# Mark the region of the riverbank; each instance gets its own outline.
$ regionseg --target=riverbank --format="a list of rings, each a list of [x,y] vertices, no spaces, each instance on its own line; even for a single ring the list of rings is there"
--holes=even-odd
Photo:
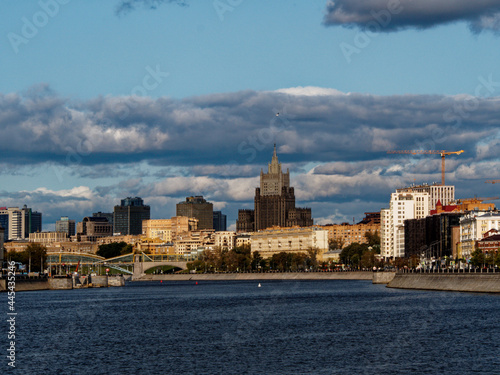
[[[84,276],[62,277],[16,277],[13,282],[15,292],[45,290],[66,290],[86,288],[125,286],[125,279],[123,275],[109,276],[104,275],[102,276]],[[0,292],[6,292],[9,285],[7,279],[0,279]]]
[[[471,292],[482,293],[500,293],[500,273],[480,273],[466,274],[442,273],[438,274],[426,273],[397,273],[393,279],[386,285],[390,288],[427,290],[444,291]]]
[[[132,281],[186,281],[191,280],[195,281],[212,280],[221,280],[221,281],[236,280],[318,280],[372,280],[373,276],[373,272],[369,271],[351,271],[349,272],[294,272],[272,273],[228,273],[206,274],[174,274],[152,275],[145,275]]]

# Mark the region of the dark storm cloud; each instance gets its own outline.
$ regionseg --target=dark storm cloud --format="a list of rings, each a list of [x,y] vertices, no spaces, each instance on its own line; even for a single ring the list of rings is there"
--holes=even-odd
[[[448,0],[444,1],[428,0],[335,0],[327,3],[324,25],[333,26],[357,27],[375,32],[392,32],[411,28],[418,29],[426,29],[445,24],[463,21],[468,23],[471,29],[475,32],[490,30],[496,32],[500,31],[500,0]]]
[[[468,157],[477,155],[486,160],[497,158],[498,154],[487,151],[497,147],[500,103],[497,98],[458,96],[417,95],[381,96],[361,94],[347,94],[321,89],[311,93],[311,88],[296,88],[270,92],[251,91],[203,96],[178,100],[168,98],[102,97],[84,102],[73,103],[51,94],[30,93],[0,95],[0,129],[5,140],[2,156],[4,161],[14,165],[36,164],[48,161],[65,166],[100,166],[97,170],[78,168],[83,176],[91,177],[106,170],[105,165],[143,162],[160,167],[183,166],[190,168],[187,173],[216,176],[249,176],[268,162],[274,142],[278,144],[278,150],[284,162],[293,164],[309,162],[343,162],[348,164],[337,164],[331,172],[324,165],[323,172],[330,175],[335,172],[352,174],[366,167],[359,162],[411,158],[403,155],[388,156],[385,151],[404,149],[430,149],[465,150]],[[123,174],[123,170],[114,170],[113,175]],[[347,163],[358,162],[355,166]]]
[[[116,11],[115,11],[117,15],[122,15],[130,12],[135,10],[140,7],[147,9],[153,10],[164,4],[168,3],[172,3],[176,4],[180,6],[189,6],[185,0],[122,0],[116,7]]]

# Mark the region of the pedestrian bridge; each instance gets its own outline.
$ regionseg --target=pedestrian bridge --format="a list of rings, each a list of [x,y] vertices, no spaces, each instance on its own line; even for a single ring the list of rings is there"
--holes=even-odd
[[[161,266],[172,266],[181,269],[187,269],[187,260],[184,256],[157,254],[138,254],[130,253],[111,258],[106,259],[98,255],[85,253],[55,252],[51,252],[47,254],[47,262],[50,267],[63,268],[68,272],[74,271],[79,264],[81,272],[97,272],[105,268],[112,268],[122,273],[132,275],[135,279],[145,275],[146,270]]]

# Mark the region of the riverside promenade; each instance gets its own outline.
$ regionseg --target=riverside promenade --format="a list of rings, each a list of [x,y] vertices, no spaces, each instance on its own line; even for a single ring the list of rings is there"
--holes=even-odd
[[[184,281],[191,280],[195,281],[210,280],[222,280],[220,281],[234,280],[317,280],[372,280],[373,276],[373,271],[349,271],[347,272],[288,272],[266,273],[220,273],[174,274],[152,275],[144,275],[138,279],[134,279],[134,281]]]

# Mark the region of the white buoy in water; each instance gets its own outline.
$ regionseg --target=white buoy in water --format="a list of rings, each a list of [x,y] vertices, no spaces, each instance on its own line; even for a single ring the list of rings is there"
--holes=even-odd
[[[258,287],[261,287],[261,284],[259,282]]]

